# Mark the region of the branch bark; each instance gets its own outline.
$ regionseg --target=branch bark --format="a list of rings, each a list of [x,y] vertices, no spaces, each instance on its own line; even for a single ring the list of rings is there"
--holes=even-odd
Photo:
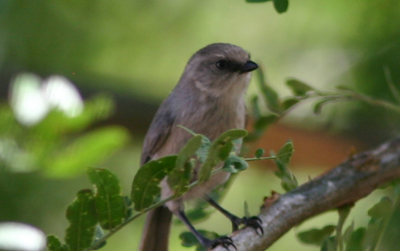
[[[230,235],[237,248],[237,251],[260,251],[266,249],[293,227],[299,224],[305,220],[321,213],[347,204],[356,202],[369,194],[378,187],[390,181],[400,178],[400,136],[381,145],[375,149],[358,154],[353,156],[328,172],[306,183],[294,190],[282,195],[275,195],[276,198],[272,198],[266,199],[259,216],[263,223],[264,235],[259,237],[252,228],[244,228]],[[213,251],[224,251],[226,250],[218,245]]]

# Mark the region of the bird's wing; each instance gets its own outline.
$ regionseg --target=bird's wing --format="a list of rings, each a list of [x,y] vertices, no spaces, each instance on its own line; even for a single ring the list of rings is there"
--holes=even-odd
[[[169,106],[168,100],[167,99],[157,112],[144,139],[144,143],[141,158],[141,166],[150,161],[153,157],[163,145],[168,137],[171,131],[171,129],[175,121],[175,116],[173,115]]]

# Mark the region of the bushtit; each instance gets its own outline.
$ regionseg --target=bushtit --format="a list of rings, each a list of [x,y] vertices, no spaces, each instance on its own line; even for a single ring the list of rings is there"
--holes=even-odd
[[[181,125],[199,134],[203,134],[213,141],[225,131],[236,128],[244,129],[246,121],[245,95],[251,76],[250,72],[258,68],[257,64],[250,60],[249,54],[241,48],[232,44],[216,43],[207,46],[195,53],[190,59],[177,85],[159,108],[151,124],[144,141],[143,151],[141,157],[141,166],[147,162],[164,156],[177,154],[192,135],[177,125]],[[167,202],[165,206],[154,209],[148,214],[140,247],[140,251],[163,251],[168,250],[168,238],[172,214],[176,216],[187,225],[190,230],[205,247],[214,247],[220,244],[227,248],[234,245],[229,237],[223,237],[213,240],[209,240],[195,229],[184,215],[183,201],[191,198],[198,197],[204,198],[213,206],[220,211],[232,221],[235,230],[241,223],[262,231],[258,217],[248,218],[238,218],[220,207],[217,203],[206,196],[213,189],[227,181],[229,173],[219,172],[204,183],[194,187],[180,198]],[[173,193],[165,178],[161,184],[161,200],[174,194]],[[196,178],[196,171],[197,165],[194,172],[194,181]]]

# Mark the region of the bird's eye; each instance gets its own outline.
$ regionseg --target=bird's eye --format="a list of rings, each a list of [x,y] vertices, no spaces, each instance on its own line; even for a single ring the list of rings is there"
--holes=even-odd
[[[215,64],[218,69],[223,70],[227,68],[228,64],[228,62],[224,60],[219,60],[221,61],[217,61],[216,64]]]

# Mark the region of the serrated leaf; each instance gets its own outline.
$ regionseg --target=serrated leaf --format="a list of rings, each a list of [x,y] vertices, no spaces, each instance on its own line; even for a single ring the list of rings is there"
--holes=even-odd
[[[260,68],[255,72],[259,73],[257,75],[257,82],[260,90],[267,105],[267,108],[272,112],[280,114],[282,110],[280,103],[279,97],[276,91],[266,82],[265,77],[263,71],[260,66]]]
[[[77,197],[71,204],[67,209],[66,216],[70,224],[66,230],[65,242],[69,247],[69,251],[81,251],[89,247],[92,243],[94,238],[95,228],[97,223],[97,219],[95,210],[94,195],[92,191],[88,189],[78,191]]]
[[[305,83],[299,80],[295,79],[290,79],[286,81],[286,85],[291,89],[292,93],[296,96],[306,96],[307,93],[311,91],[318,92],[316,89]]]
[[[53,235],[48,235],[47,238],[47,247],[49,251],[68,251],[68,247],[64,244],[62,244],[58,237],[57,237]]]
[[[177,155],[171,155],[155,160],[150,161],[141,167],[136,174],[133,181],[131,193],[131,197],[134,207],[136,211],[141,211],[146,208],[152,205],[159,198],[161,190],[159,186],[160,183],[170,171],[176,166]]]
[[[233,145],[232,141],[244,137],[248,134],[246,130],[238,129],[233,129],[225,132],[216,140],[212,144],[210,147],[209,152],[205,161],[201,167],[199,173],[199,182],[201,183],[206,181],[210,178],[212,169],[219,163],[224,160],[228,157],[230,152],[232,151]]]
[[[255,156],[256,158],[260,158],[265,154],[265,150],[261,148],[257,149],[255,152]]]
[[[273,0],[274,6],[274,7],[278,13],[282,13],[286,12],[288,8],[289,2],[288,0]]]
[[[366,233],[366,229],[364,228],[358,228],[357,230],[353,232],[348,242],[346,247],[346,251],[363,251],[363,247],[362,244]]]
[[[282,146],[277,155],[277,161],[281,162],[283,165],[287,166],[290,162],[290,160],[293,154],[294,150],[294,146],[292,142],[290,141],[288,141]]]
[[[95,188],[96,193],[94,198],[98,220],[101,227],[107,230],[111,230],[122,223],[126,216],[126,211],[125,200],[121,194],[121,190],[118,178],[112,173],[108,169],[103,169],[87,168],[87,174],[90,181]]]
[[[327,238],[329,238],[336,228],[336,226],[332,225],[328,225],[321,229],[316,229],[316,228],[298,233],[297,236],[302,243],[320,246]]]
[[[368,214],[371,218],[376,219],[380,219],[389,216],[391,211],[392,211],[393,203],[389,197],[385,196],[386,197],[382,197],[380,201],[373,206],[373,207],[368,210]]]
[[[244,170],[248,168],[248,163],[241,158],[235,155],[230,155],[225,161],[223,168],[224,171],[227,172],[232,173],[236,173],[240,171]]]

